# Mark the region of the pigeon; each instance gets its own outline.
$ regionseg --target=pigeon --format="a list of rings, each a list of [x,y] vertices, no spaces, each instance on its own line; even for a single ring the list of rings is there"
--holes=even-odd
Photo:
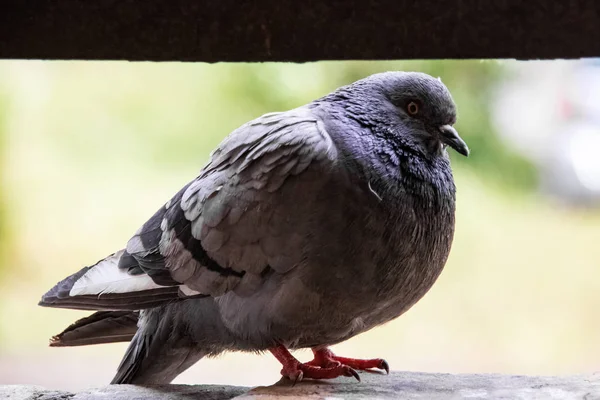
[[[199,360],[228,351],[272,353],[282,365],[281,375],[291,380],[360,377],[357,371],[390,369],[383,358],[357,359],[338,356],[329,347],[401,316],[428,292],[442,271],[451,250],[454,233],[456,191],[447,147],[467,157],[470,151],[453,126],[458,115],[451,94],[441,80],[419,72],[392,71],[375,74],[342,87],[306,105],[283,112],[266,113],[231,132],[212,153],[200,173],[168,201],[129,240],[124,248],[60,281],[41,298],[40,306],[97,311],[52,338],[50,346],[71,346],[130,341],[112,384],[167,384]],[[289,351],[310,347],[315,359],[302,364]]]

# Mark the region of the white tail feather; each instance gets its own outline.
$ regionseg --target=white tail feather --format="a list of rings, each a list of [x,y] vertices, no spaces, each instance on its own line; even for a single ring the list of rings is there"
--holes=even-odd
[[[70,296],[87,295],[99,295],[105,293],[126,293],[159,288],[163,287],[153,282],[151,278],[146,274],[136,275],[129,275],[126,270],[118,269],[118,261],[125,250],[121,250],[101,261],[88,270],[84,275],[75,282],[69,293]]]

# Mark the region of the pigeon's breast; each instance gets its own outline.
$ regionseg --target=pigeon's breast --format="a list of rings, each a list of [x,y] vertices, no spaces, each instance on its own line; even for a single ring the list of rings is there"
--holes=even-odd
[[[316,190],[297,200],[310,205],[310,213],[305,208],[290,204],[289,213],[294,214],[299,208],[304,210],[303,220],[294,227],[294,236],[303,238],[298,244],[299,264],[284,274],[273,274],[267,277],[260,290],[249,297],[242,298],[231,292],[220,300],[224,322],[235,334],[259,347],[266,346],[274,340],[281,341],[292,347],[302,347],[339,342],[402,314],[422,297],[436,280],[444,265],[449,251],[454,222],[454,199],[425,200],[418,194],[407,194],[404,190],[385,191],[357,178],[346,175],[337,175],[331,173],[328,179]]]
[[[326,224],[318,232],[319,250],[313,253],[308,268],[312,274],[303,277],[320,295],[323,305],[322,313],[329,316],[339,314],[339,322],[356,327],[350,331],[355,334],[390,320],[402,314],[418,301],[432,286],[440,274],[445,264],[450,250],[454,229],[454,193],[450,190],[441,190],[434,184],[423,183],[420,192],[409,191],[404,187],[390,185],[386,190],[367,183],[364,185],[353,185],[351,189],[339,190],[346,193],[336,206],[337,212],[344,216],[341,227],[325,216]]]

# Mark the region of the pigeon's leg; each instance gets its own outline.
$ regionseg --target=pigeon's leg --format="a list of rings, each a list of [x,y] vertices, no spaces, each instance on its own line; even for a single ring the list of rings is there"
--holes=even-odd
[[[317,366],[299,362],[296,358],[292,356],[284,346],[280,345],[269,350],[283,366],[281,373],[284,376],[295,382],[300,381],[305,378],[318,379],[330,379],[342,376],[354,377],[360,381],[360,377],[356,371],[350,367],[339,363],[326,367]]]
[[[356,370],[361,370],[380,369],[385,370],[389,375],[389,364],[383,359],[356,359],[336,356],[329,348],[326,347],[322,348],[313,348],[314,359],[306,364],[311,366],[330,367],[337,365],[344,365]]]

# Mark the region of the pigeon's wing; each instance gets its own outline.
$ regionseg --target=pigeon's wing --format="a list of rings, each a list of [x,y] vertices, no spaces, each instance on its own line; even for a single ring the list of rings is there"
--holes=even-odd
[[[306,216],[299,209],[310,210],[308,200],[317,190],[321,176],[336,163],[337,152],[321,121],[303,107],[289,112],[267,114],[241,127],[230,134],[211,155],[210,160],[198,177],[183,188],[147,221],[129,241],[126,248],[66,278],[45,294],[39,304],[44,306],[86,309],[131,310],[153,307],[178,298],[196,296],[219,296],[231,290],[241,293],[252,293],[270,271],[286,273],[301,261],[301,242],[304,238],[296,230]]]
[[[226,138],[212,155],[209,163],[197,178],[185,187],[147,222],[128,243],[126,252],[136,260],[141,271],[155,278],[156,283],[172,281],[183,284],[181,291],[185,294],[199,293],[215,297],[235,288],[247,289],[259,282],[263,273],[270,268],[277,272],[285,272],[297,265],[299,253],[294,247],[293,227],[286,226],[286,204],[281,204],[283,185],[294,185],[294,180],[312,165],[318,164],[327,166],[335,160],[335,149],[321,122],[306,109],[297,109],[289,112],[268,114],[241,127]],[[291,232],[283,232],[289,227]]]

